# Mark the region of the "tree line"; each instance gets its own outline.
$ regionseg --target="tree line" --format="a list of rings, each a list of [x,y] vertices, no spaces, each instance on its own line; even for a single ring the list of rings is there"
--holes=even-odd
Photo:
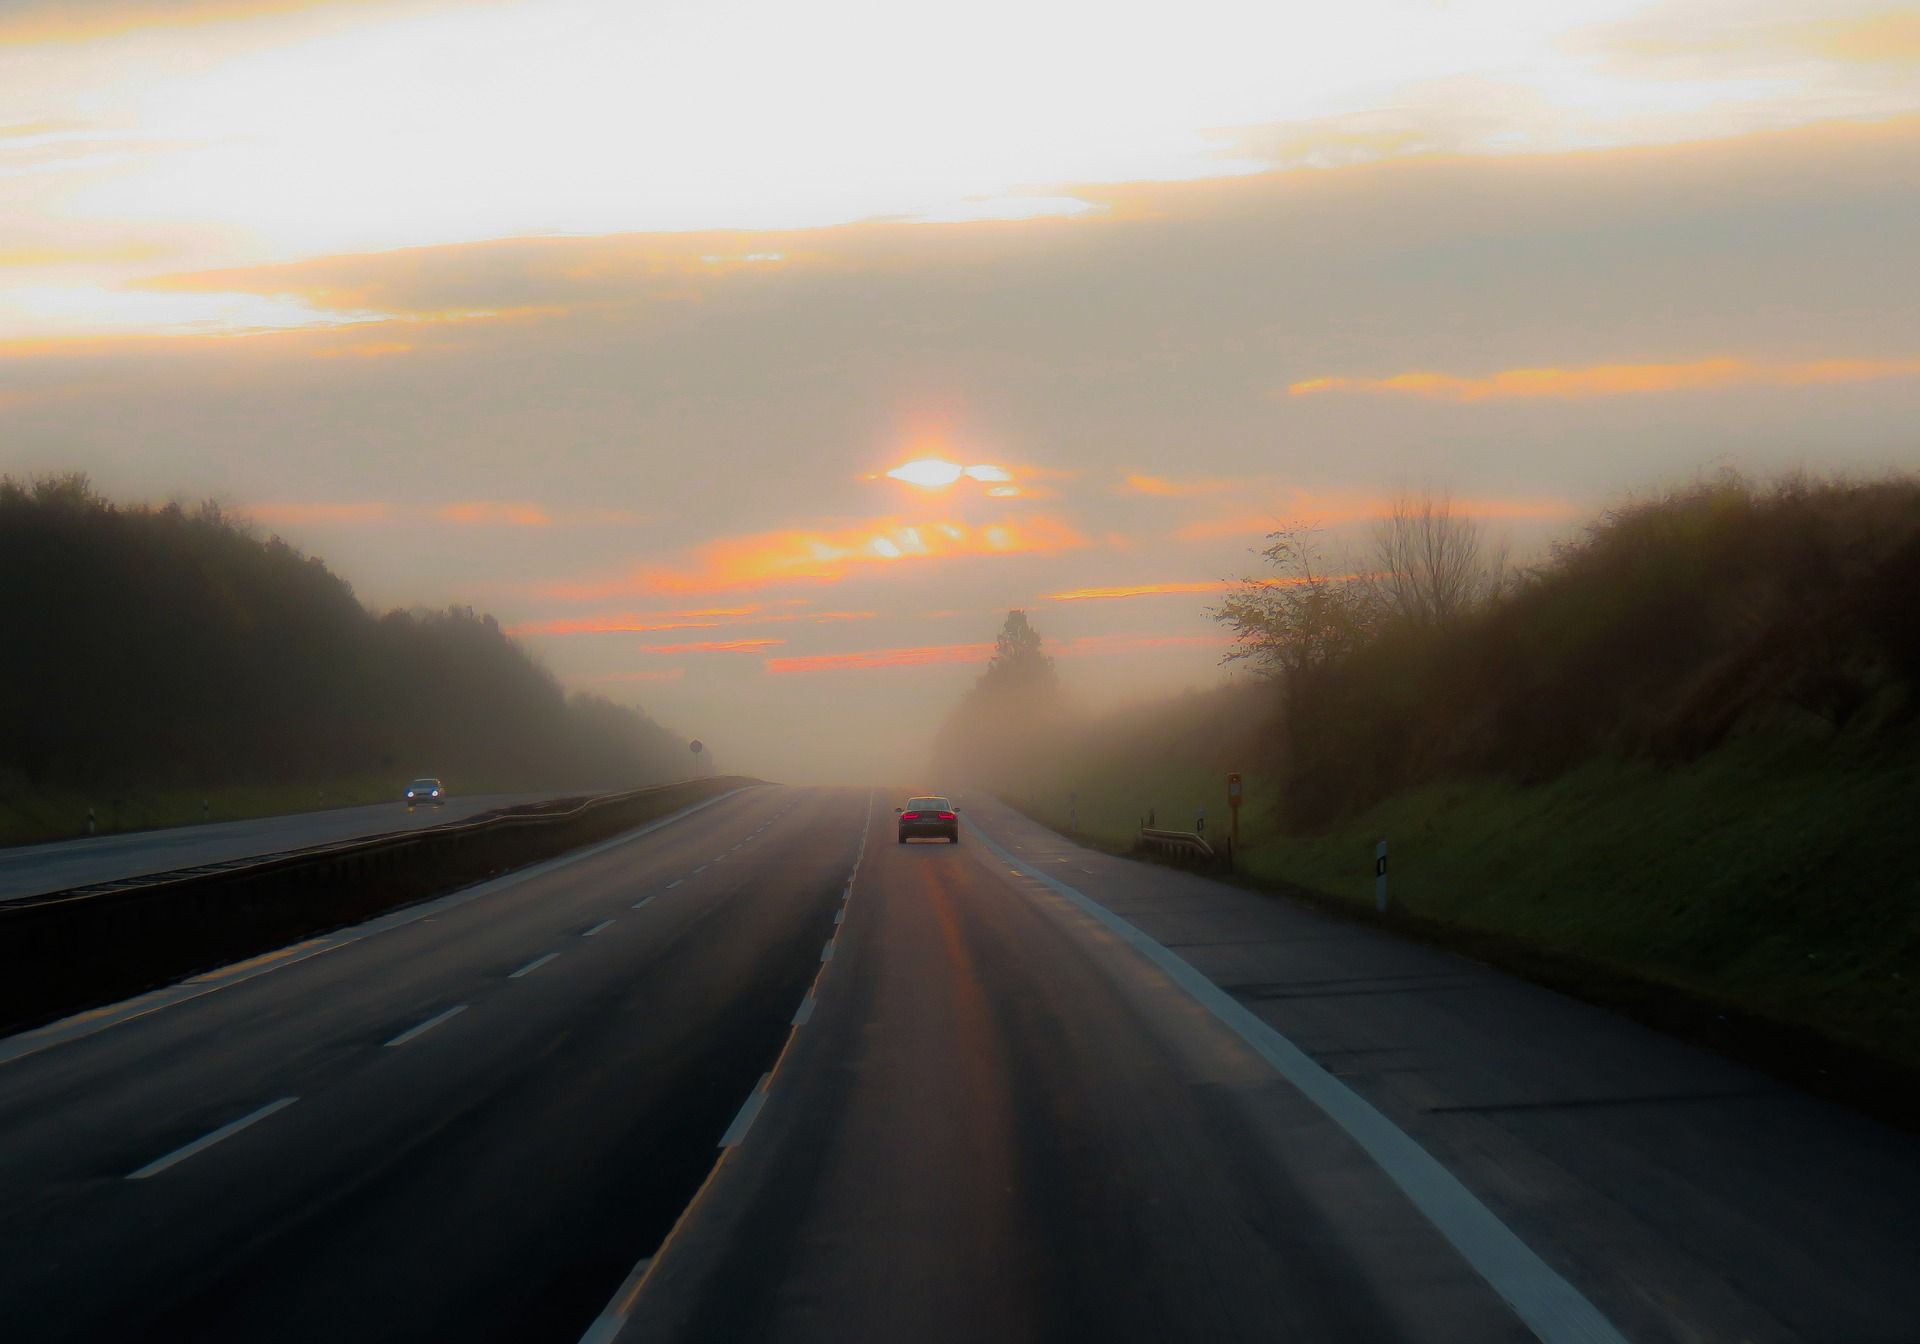
[[[1308,827],[1327,823],[1406,787],[1475,774],[1539,783],[1599,755],[1672,761],[1693,759],[1739,734],[1761,731],[1822,739],[1843,732],[1866,738],[1914,718],[1920,681],[1920,482],[1908,477],[1859,482],[1794,475],[1764,486],[1729,473],[1613,507],[1535,565],[1516,569],[1479,522],[1435,495],[1401,499],[1359,552],[1329,556],[1315,532],[1293,527],[1269,536],[1268,576],[1243,582],[1213,613],[1237,638],[1232,658],[1247,660],[1274,679],[1278,732],[1270,753],[1292,824]]]
[[[370,613],[345,580],[276,536],[263,539],[216,504],[119,507],[75,474],[28,481],[0,478],[0,717],[0,769],[19,786],[125,790],[292,783],[389,773],[397,785],[415,774],[442,774],[453,788],[611,787],[677,777],[686,772],[687,744],[643,714],[599,697],[565,693],[555,678],[486,616],[464,609]]]
[[[1785,734],[1817,743],[1839,736],[1896,751],[1920,713],[1920,478],[1859,480],[1790,476],[1766,485],[1724,474],[1612,507],[1531,565],[1514,565],[1499,538],[1441,494],[1405,495],[1359,540],[1340,547],[1310,527],[1286,526],[1267,537],[1264,574],[1241,582],[1210,613],[1236,640],[1227,660],[1251,666],[1268,686],[1257,713],[1233,690],[1235,741],[1182,750],[1196,760],[1225,755],[1279,784],[1282,826],[1305,831],[1332,824],[1398,791],[1452,778],[1493,777],[1538,784],[1599,756],[1672,762],[1694,759],[1744,733]],[[1064,761],[1163,755],[1148,711],[1076,719],[1038,633],[1018,610],[1009,614],[988,668],[941,729],[934,754],[942,774],[1018,793],[1041,793]],[[1189,704],[1183,719],[1206,718]]]

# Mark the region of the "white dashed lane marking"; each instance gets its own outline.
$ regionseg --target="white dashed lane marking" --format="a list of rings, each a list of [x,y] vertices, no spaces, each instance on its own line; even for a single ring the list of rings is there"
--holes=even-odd
[[[466,1010],[467,1005],[461,1003],[429,1019],[420,1023],[386,1042],[385,1046],[390,1048],[403,1045],[462,1012]]]
[[[516,979],[521,978],[556,958],[560,954],[556,951],[544,955],[527,964],[511,974],[508,978]]]
[[[284,1097],[217,1129],[129,1174],[126,1180],[146,1180],[198,1154],[296,1102],[298,1097]]]

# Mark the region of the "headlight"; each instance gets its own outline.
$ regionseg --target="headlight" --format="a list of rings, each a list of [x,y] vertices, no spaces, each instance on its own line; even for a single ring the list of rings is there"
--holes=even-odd
[[[415,796],[413,790],[408,790],[405,795],[406,799],[411,799]]]
[[[441,796],[441,790],[435,788],[432,792],[432,796],[437,797]]]

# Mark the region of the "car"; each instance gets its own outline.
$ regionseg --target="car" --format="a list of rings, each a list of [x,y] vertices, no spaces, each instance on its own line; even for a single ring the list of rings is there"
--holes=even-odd
[[[423,777],[412,781],[405,789],[404,800],[409,810],[418,805],[443,806],[447,792],[439,778]]]
[[[896,807],[895,812],[899,815],[898,832],[899,843],[904,844],[912,837],[943,837],[950,843],[958,843],[959,837],[958,809],[947,798],[934,796],[911,797],[904,807]]]

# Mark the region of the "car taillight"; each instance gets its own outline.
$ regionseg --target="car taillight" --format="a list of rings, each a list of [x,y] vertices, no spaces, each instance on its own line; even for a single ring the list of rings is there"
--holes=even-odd
[[[948,811],[937,813],[937,818],[941,820],[956,820],[956,813]]]
[[[920,816],[919,812],[910,811],[902,814],[902,820],[917,820]]]

